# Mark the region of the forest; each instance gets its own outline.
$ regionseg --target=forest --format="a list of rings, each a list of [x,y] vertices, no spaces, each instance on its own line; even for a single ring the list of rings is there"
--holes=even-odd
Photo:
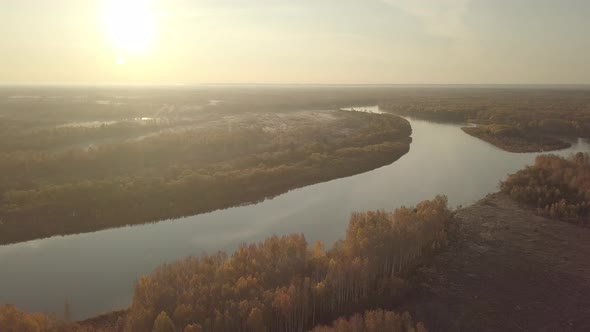
[[[434,199],[421,202],[414,207],[399,207],[392,212],[372,211],[352,214],[344,239],[337,241],[328,251],[320,241],[310,247],[301,233],[271,237],[259,243],[243,245],[231,255],[224,252],[187,258],[178,262],[161,266],[150,275],[139,278],[131,306],[110,325],[97,322],[82,324],[68,323],[43,315],[22,313],[12,306],[0,306],[0,324],[7,332],[50,331],[125,331],[133,332],[160,331],[309,331],[383,331],[386,326],[388,331],[426,331],[422,323],[414,324],[408,313],[398,314],[393,312],[371,309],[380,307],[388,310],[403,302],[405,295],[412,289],[412,272],[428,257],[447,245],[447,230],[453,218],[445,196],[438,196]]]
[[[0,172],[11,175],[0,178],[0,245],[51,236],[92,231],[119,226],[177,218],[262,200],[298,187],[364,172],[391,163],[409,151],[411,129],[408,121],[393,115],[379,115],[339,111],[276,111],[252,112],[227,106],[218,109],[207,104],[200,109],[186,110],[185,106],[165,107],[165,117],[162,110],[140,114],[137,109],[146,102],[142,98],[138,105],[121,106],[120,115],[115,116],[119,106],[113,101],[100,118],[94,105],[74,118],[79,122],[58,124],[60,118],[69,114],[59,108],[54,112],[48,107],[46,118],[17,113],[13,104],[0,119]]]
[[[505,88],[433,89],[427,92],[418,91],[393,94],[385,101],[380,104],[382,108],[396,114],[434,121],[460,123],[470,123],[478,126],[462,128],[466,133],[481,139],[509,152],[534,152],[555,150],[570,147],[570,142],[582,138],[590,138],[590,92],[586,89],[558,89],[540,88],[532,89],[522,88]]]
[[[422,323],[414,324],[410,315],[406,312],[401,315],[391,311],[379,310],[369,310],[362,315],[356,314],[347,319],[343,318],[338,319],[330,326],[322,326],[314,328],[311,332],[426,332],[427,330]]]
[[[84,327],[77,323],[73,323],[44,314],[31,314],[20,311],[15,307],[11,305],[0,305],[0,327],[2,332],[107,332],[106,330],[100,329],[96,329],[92,327]]]
[[[539,213],[550,217],[570,221],[587,227],[590,223],[590,156],[586,153],[578,153],[567,158],[560,157],[555,155],[542,155],[537,157],[534,164],[523,169],[511,175],[501,183],[501,190],[517,201],[536,208]]]
[[[423,323],[419,322],[414,324],[411,315],[407,312],[400,314],[395,312],[379,309],[377,310],[369,310],[362,314],[355,314],[348,318],[344,317],[339,318],[329,326],[320,325],[313,328],[311,332],[428,332]],[[0,309],[0,325],[4,332],[111,332],[113,329],[95,327],[68,322],[43,314],[30,314],[22,312],[10,305],[2,305]],[[206,332],[199,324],[189,324],[183,329],[177,331],[173,322],[166,313],[162,311],[155,320],[152,332]]]

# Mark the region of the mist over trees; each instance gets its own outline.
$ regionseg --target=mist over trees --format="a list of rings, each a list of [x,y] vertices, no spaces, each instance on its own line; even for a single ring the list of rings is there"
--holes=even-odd
[[[0,243],[11,243],[59,234],[68,234],[187,216],[246,203],[253,203],[298,187],[364,172],[393,162],[409,150],[411,129],[408,121],[392,115],[377,115],[340,111],[269,113],[254,114],[242,113],[227,119],[217,114],[187,128],[164,130],[157,124],[145,124],[146,128],[160,128],[152,135],[144,135],[137,139],[119,141],[80,148],[53,150],[54,141],[66,141],[73,135],[95,132],[97,137],[111,134],[110,124],[94,128],[55,128],[50,130],[16,131],[15,137],[25,136],[31,140],[7,140],[0,144],[7,149],[0,152],[0,172],[11,175],[0,178]],[[39,150],[34,147],[43,142],[51,145]],[[63,131],[66,138],[50,138]],[[137,124],[137,131],[148,130]],[[48,139],[39,139],[44,135],[50,135]],[[9,133],[1,133],[6,139]]]

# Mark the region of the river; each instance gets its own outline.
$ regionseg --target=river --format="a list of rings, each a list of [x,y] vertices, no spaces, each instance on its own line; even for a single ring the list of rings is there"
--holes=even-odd
[[[439,194],[446,194],[452,206],[469,204],[497,190],[498,182],[507,175],[534,161],[536,153],[517,154],[505,152],[460,130],[461,125],[433,123],[409,118],[413,131],[413,141],[409,152],[393,164],[362,174],[304,187],[254,205],[237,207],[170,221],[106,230],[92,233],[55,237],[10,245],[0,246],[0,303],[12,303],[24,310],[61,314],[66,300],[70,304],[72,318],[81,319],[128,306],[131,300],[134,283],[140,275],[149,273],[157,266],[166,262],[172,262],[186,256],[221,250],[233,250],[242,243],[261,240],[273,234],[304,233],[309,243],[322,239],[328,246],[344,235],[350,212],[374,209],[393,209],[401,205],[411,205]],[[579,141],[570,148],[556,153],[565,156],[578,151],[590,151],[590,146],[585,142]],[[376,107],[362,107],[358,109],[377,113]]]

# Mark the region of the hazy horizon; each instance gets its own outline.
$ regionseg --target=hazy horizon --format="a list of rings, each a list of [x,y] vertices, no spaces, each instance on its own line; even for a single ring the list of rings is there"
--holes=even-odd
[[[142,86],[207,85],[524,85],[590,85],[590,39],[582,32],[590,30],[590,2],[579,0],[557,2],[550,0],[496,1],[474,0],[339,0],[310,1],[264,0],[241,1],[237,0],[91,0],[87,1],[61,0],[42,2],[31,0],[5,0],[0,5],[2,49],[0,53],[0,85],[138,85]]]
[[[171,84],[145,83],[97,83],[93,84],[87,83],[0,83],[0,89],[23,88],[167,88],[188,88],[266,88],[362,88],[468,88],[492,89],[495,88],[513,88],[517,89],[522,88],[573,89],[579,88],[586,89],[590,89],[590,83],[581,83],[577,84],[561,83],[554,84],[548,83],[539,83],[535,84],[519,83],[515,84],[507,83],[493,83],[491,84],[481,83],[459,84],[461,83],[441,84],[418,83],[414,84],[393,83],[373,84],[369,83],[365,84],[345,83],[340,84],[324,83],[215,83]]]

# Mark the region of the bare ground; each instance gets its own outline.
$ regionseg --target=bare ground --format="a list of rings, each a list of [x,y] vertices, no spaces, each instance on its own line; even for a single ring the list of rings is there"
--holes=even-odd
[[[436,256],[433,265],[421,271],[420,279],[427,290],[407,308],[415,312],[417,318],[426,322],[430,331],[590,331],[590,229],[538,216],[528,209],[521,207],[503,194],[494,194],[456,213],[457,221],[452,232],[451,244],[447,251]]]

